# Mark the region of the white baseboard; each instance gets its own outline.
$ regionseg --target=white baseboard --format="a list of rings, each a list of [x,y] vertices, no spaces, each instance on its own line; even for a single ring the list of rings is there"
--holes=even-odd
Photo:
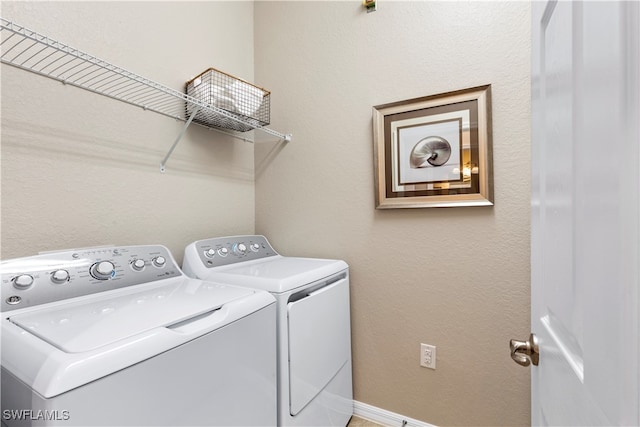
[[[376,423],[388,427],[436,427],[436,426],[392,412],[382,409],[354,400],[354,411],[353,415]]]

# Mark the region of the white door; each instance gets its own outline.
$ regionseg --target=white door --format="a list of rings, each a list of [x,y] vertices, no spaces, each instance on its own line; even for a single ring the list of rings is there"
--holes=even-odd
[[[639,407],[638,318],[640,190],[639,117],[640,4],[634,1],[620,2],[534,1],[532,7],[533,28],[532,123],[532,332],[537,335],[539,346],[539,366],[532,366],[532,425],[640,425]]]

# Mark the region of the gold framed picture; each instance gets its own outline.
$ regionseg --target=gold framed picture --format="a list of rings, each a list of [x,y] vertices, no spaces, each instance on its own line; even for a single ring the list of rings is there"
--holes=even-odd
[[[491,123],[491,102],[490,85],[407,100],[373,107],[374,163],[377,209],[471,206],[493,206],[492,144]]]

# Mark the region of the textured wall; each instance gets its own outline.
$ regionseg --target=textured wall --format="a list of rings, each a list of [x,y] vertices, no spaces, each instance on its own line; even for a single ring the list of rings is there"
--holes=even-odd
[[[269,139],[256,146],[256,231],[267,235],[283,254],[343,258],[351,265],[354,384],[355,400],[438,425],[525,425],[529,423],[529,372],[509,360],[508,339],[529,336],[530,8],[527,2],[379,2],[378,12],[366,14],[360,2],[348,2],[257,2],[255,6],[255,59],[257,81],[273,91],[272,128],[293,133],[294,141],[285,145]],[[492,84],[495,206],[491,208],[462,208],[375,211],[371,106],[475,86]],[[419,367],[419,343],[437,345],[437,371]]]
[[[95,245],[165,243],[180,261],[186,244],[196,239],[234,233],[252,233],[254,228],[253,145],[192,125],[168,162],[166,174],[160,174],[159,165],[182,127],[181,122],[7,66],[2,66],[2,258],[8,258],[33,254],[39,251]],[[184,82],[211,66],[249,80],[253,79],[253,2],[6,2],[2,1],[2,16],[57,40],[177,90],[183,90]]]

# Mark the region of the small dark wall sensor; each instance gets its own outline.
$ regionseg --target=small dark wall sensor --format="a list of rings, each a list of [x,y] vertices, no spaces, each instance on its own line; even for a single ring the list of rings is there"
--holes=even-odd
[[[373,12],[377,10],[376,4],[376,0],[363,0],[363,5],[368,13]]]

